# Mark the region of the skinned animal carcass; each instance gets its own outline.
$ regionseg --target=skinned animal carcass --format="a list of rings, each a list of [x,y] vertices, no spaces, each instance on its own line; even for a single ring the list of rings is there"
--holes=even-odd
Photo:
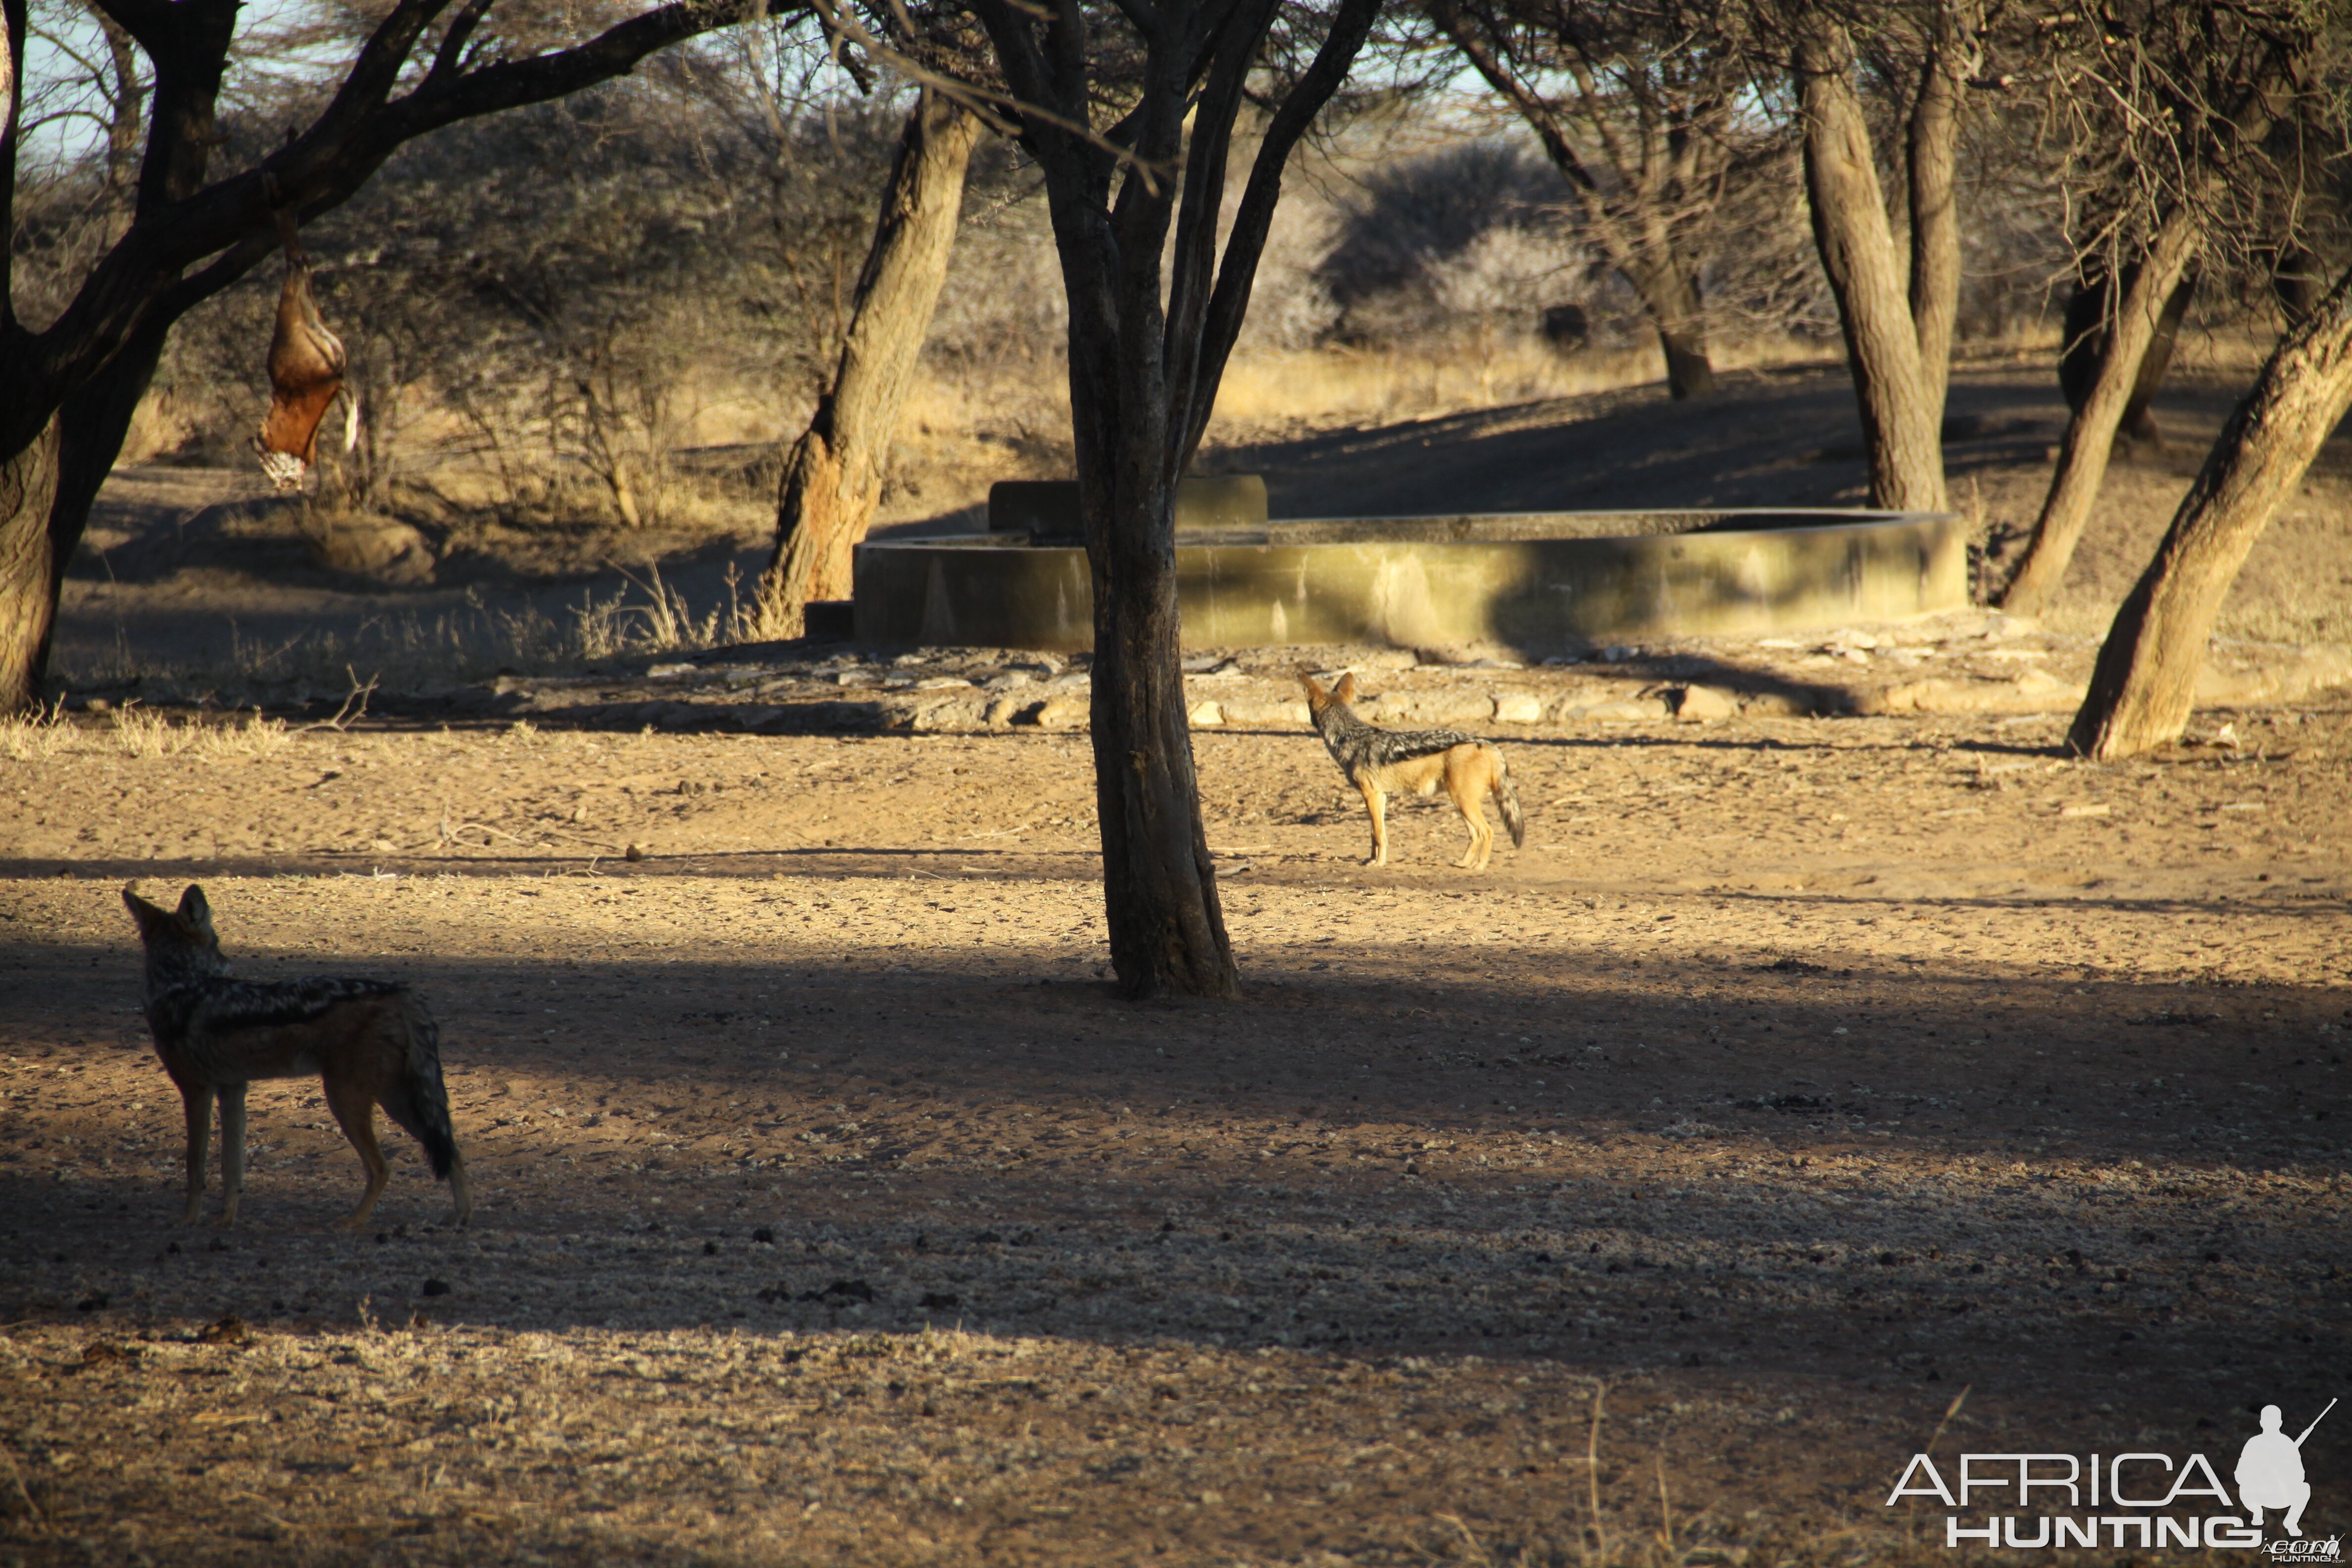
[[[314,457],[318,428],[341,388],[346,359],[343,344],[325,325],[313,297],[310,260],[294,239],[289,226],[285,226],[288,269],[278,302],[267,366],[272,389],[269,407],[253,444],[264,472],[280,491],[298,490]]]

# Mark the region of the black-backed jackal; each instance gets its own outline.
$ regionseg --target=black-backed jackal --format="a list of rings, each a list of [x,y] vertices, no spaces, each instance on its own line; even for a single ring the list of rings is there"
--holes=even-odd
[[[1472,841],[1457,866],[1476,871],[1488,866],[1495,835],[1483,816],[1482,801],[1493,794],[1516,848],[1524,846],[1525,822],[1502,752],[1492,743],[1453,731],[1389,731],[1367,724],[1348,706],[1356,694],[1353,673],[1345,674],[1328,690],[1303,668],[1298,674],[1307,694],[1310,715],[1332,758],[1364,797],[1371,823],[1371,852],[1367,864],[1386,865],[1385,797],[1390,794],[1433,795],[1441,781],[1467,824]]]
[[[121,897],[138,925],[145,953],[145,1013],[160,1058],[184,1099],[187,1136],[185,1221],[200,1215],[212,1104],[219,1099],[225,1191],[222,1224],[235,1224],[243,1184],[247,1087],[253,1079],[320,1076],[328,1106],[366,1167],[367,1184],[362,1201],[343,1224],[353,1230],[365,1225],[389,1181],[389,1165],[375,1139],[374,1108],[378,1105],[422,1144],[436,1176],[451,1182],[459,1225],[470,1217],[470,1195],[463,1160],[455,1141],[438,1055],[436,1026],[424,1003],[403,984],[365,979],[316,978],[278,982],[237,980],[221,952],[206,900],[199,887],[187,888],[175,912],[148,902],[127,884]]]

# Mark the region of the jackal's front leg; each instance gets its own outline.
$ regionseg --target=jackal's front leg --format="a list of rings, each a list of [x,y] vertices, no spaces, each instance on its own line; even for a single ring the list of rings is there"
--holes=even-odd
[[[210,1087],[182,1085],[186,1133],[186,1163],[184,1223],[194,1225],[199,1218],[205,1178],[205,1169],[215,1098]]]

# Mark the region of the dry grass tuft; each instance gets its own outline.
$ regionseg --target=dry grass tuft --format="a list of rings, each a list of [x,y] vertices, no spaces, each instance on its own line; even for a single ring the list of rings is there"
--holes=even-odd
[[[35,761],[56,755],[73,741],[76,730],[64,717],[61,700],[47,708],[37,707],[28,713],[0,718],[0,756],[12,761]]]
[[[284,721],[271,718],[257,710],[215,721],[198,716],[181,722],[134,701],[124,704],[112,714],[112,733],[116,745],[125,755],[141,758],[189,754],[207,758],[236,756],[261,758],[276,755],[292,742],[296,732]]]

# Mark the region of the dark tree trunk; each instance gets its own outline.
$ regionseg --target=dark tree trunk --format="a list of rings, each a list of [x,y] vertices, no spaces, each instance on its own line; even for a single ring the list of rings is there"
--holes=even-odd
[[[161,324],[141,331],[100,374],[68,399],[59,413],[56,485],[48,519],[47,614],[30,659],[28,696],[36,698],[47,681],[63,578],[85,532],[91,508],[116,459],[138,406],[149,388],[169,330]],[[5,697],[0,697],[0,710],[5,710]]]
[[[1263,49],[1283,0],[1167,1],[1127,14],[1138,34],[1108,47],[1120,75],[1119,117],[1108,133],[1087,132],[1105,100],[1086,10],[1070,0],[1040,7],[1023,0],[974,0],[980,16],[1024,118],[1020,133],[1043,174],[1069,310],[1067,337],[1075,458],[1094,601],[1091,721],[1109,946],[1126,995],[1232,996],[1239,986],[1205,836],[1181,678],[1173,492],[1206,427],[1222,374],[1240,330],[1290,153],[1346,75],[1370,32],[1379,0],[1340,0],[1312,63],[1291,82],[1268,89],[1275,100],[1229,228],[1221,219],[1234,125],[1264,68]]]
[[[1815,17],[1799,41],[1795,62],[1809,203],[1819,255],[1837,300],[1870,459],[1873,506],[1901,510],[1942,510],[1947,502],[1940,442],[1940,416],[1948,366],[1949,327],[1916,314],[1906,294],[1902,258],[1889,225],[1866,117],[1850,78],[1853,47],[1837,25]],[[1931,364],[1923,354],[1923,324],[1940,334],[1945,359]],[[1937,272],[1930,286],[1956,289],[1958,271]]]
[[[2081,412],[2095,382],[2109,337],[2107,313],[2113,292],[2111,278],[2103,267],[2086,270],[2071,293],[2064,311],[2059,376],[2072,415]],[[2162,449],[2164,437],[2150,411],[2154,396],[2161,389],[2183,321],[2195,293],[2199,275],[2193,262],[2165,303],[2135,375],[2131,395],[2119,421],[2118,435]],[[2136,268],[2126,271],[2127,283]]]
[[[54,625],[59,574],[49,527],[58,474],[58,420],[54,417],[33,440],[0,464],[0,713],[22,712],[38,701],[41,672]]]
[[[1079,462],[1082,493],[1088,477],[1108,481],[1108,508],[1087,504],[1095,629],[1090,718],[1111,956],[1123,987],[1131,994],[1233,995],[1239,983],[1198,803],[1197,773],[1181,682],[1171,485],[1154,482],[1143,428],[1129,438],[1111,434],[1112,449]],[[1121,407],[1115,394],[1097,407]]]
[[[971,153],[981,125],[975,116],[938,92],[925,89],[905,124],[883,200],[877,227],[856,290],[852,318],[833,382],[821,395],[812,423],[790,453],[782,482],[774,558],[759,580],[757,607],[761,635],[778,638],[802,636],[808,602],[849,597],[855,546],[864,539],[878,505],[889,451],[948,268]]]
[[[1922,59],[1918,86],[1906,124],[1906,149],[1911,253],[1907,293],[1931,428],[1937,432],[1937,485],[1942,486],[1940,436],[1958,312],[1961,269],[1961,251],[1956,198],[1959,104],[1966,44],[1958,10],[1947,0],[1936,6],[1933,30]]]
[[[2224,597],[2255,541],[2352,404],[2352,272],[2347,272],[2282,342],[2221,435],[2156,556],[2119,610],[2097,659],[2086,697],[2070,729],[2069,742],[2081,753],[2102,761],[2134,756],[2179,739],[2189,719],[2203,653]]]
[[[1618,268],[1633,286],[1658,335],[1665,361],[1670,395],[1677,401],[1711,395],[1716,389],[1716,378],[1706,352],[1705,321],[1696,284],[1669,254],[1660,265],[1652,266],[1629,255]]]
[[[2056,468],[2024,554],[2000,601],[2010,613],[2029,616],[2041,613],[2055,598],[2103,482],[2116,437],[2135,393],[2142,366],[2171,297],[2181,286],[2201,242],[2201,226],[2185,203],[2161,223],[2116,302],[2094,377],[2063,437]]]
[[[1661,326],[1658,332],[1665,361],[1669,395],[1677,401],[1710,395],[1716,391],[1716,380],[1702,332],[1679,331]]]
[[[2232,115],[2213,128],[2210,141],[2181,149],[2190,172],[2122,283],[2088,387],[2068,425],[2048,492],[2021,560],[2000,599],[2002,607],[2019,615],[2038,615],[2055,598],[2097,498],[2116,437],[2140,390],[2149,355],[2169,315],[2174,333],[2188,300],[2179,298],[2205,241],[2201,214],[2231,174],[2231,163],[2242,149],[2263,143],[2275,120],[2273,99],[2292,75],[2290,60],[2273,58]]]

